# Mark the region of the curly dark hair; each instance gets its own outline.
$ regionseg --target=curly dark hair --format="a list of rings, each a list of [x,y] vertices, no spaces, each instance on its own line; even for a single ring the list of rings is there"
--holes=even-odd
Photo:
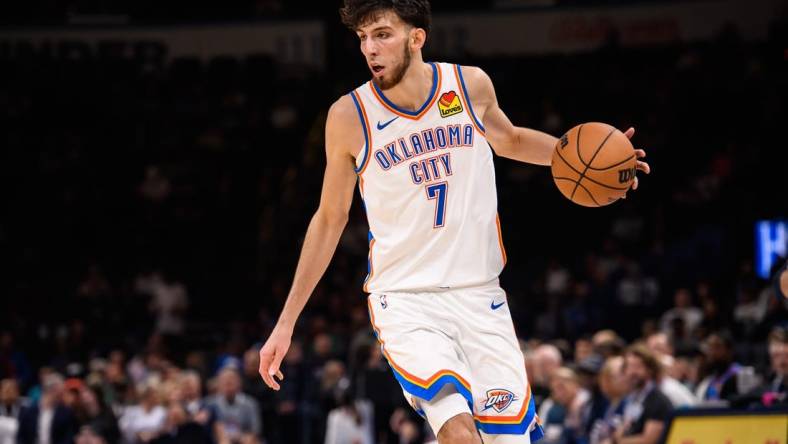
[[[401,20],[410,25],[424,30],[429,33],[431,25],[431,8],[428,0],[344,0],[343,6],[339,10],[342,22],[345,26],[354,31],[360,27],[377,19],[384,12],[390,10],[397,14]]]

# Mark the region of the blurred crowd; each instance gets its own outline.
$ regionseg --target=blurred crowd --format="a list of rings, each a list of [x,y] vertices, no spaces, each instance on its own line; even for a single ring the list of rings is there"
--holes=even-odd
[[[253,443],[417,443],[431,438],[422,421],[407,406],[371,332],[361,285],[366,269],[366,219],[357,202],[333,262],[301,318],[283,369],[286,378],[279,393],[265,389],[257,375],[257,349],[270,330],[285,299],[306,224],[317,204],[323,168],[323,126],[330,102],[368,78],[353,34],[333,40],[325,73],[276,63],[269,57],[164,60],[150,57],[71,60],[33,52],[0,59],[0,138],[6,170],[0,178],[8,195],[0,225],[0,249],[9,259],[0,282],[0,443]],[[633,141],[646,150],[653,172],[625,201],[594,211],[574,206],[558,194],[547,169],[496,159],[500,214],[509,263],[501,278],[523,349],[549,443],[604,442],[628,435],[656,434],[673,409],[699,405],[774,406],[785,402],[787,308],[770,283],[755,274],[752,262],[752,229],[755,219],[785,217],[784,166],[774,159],[788,111],[788,54],[784,30],[772,32],[767,42],[746,43],[730,28],[710,42],[637,49],[619,48],[614,41],[592,53],[482,59],[469,54],[459,62],[482,66],[494,80],[501,106],[515,123],[558,134],[580,122],[595,120],[638,129]]]
[[[770,363],[767,368],[737,359],[734,340],[728,331],[713,331],[694,346],[677,348],[675,338],[670,332],[657,331],[628,345],[613,330],[602,330],[589,337],[577,340],[570,361],[565,360],[566,352],[560,349],[568,345],[564,341],[529,344],[526,354],[526,362],[540,416],[546,433],[545,442],[549,444],[636,442],[658,444],[674,411],[701,408],[761,409],[766,408],[786,409],[788,403],[788,330],[779,326],[770,333],[766,346]]]
[[[368,326],[359,314],[345,359],[332,353],[331,339],[324,333],[315,336],[308,352],[300,339],[293,343],[282,366],[285,379],[279,393],[266,388],[258,374],[258,343],[240,353],[213,354],[193,350],[180,366],[170,360],[162,334],[153,334],[145,350],[128,356],[123,350],[112,350],[106,355],[95,354],[85,363],[69,362],[63,367],[41,366],[27,382],[18,370],[31,367],[25,352],[15,348],[10,333],[4,333],[0,350],[0,444],[202,443],[235,444],[274,443],[420,443],[435,437],[407,406]],[[744,361],[730,332],[716,329],[701,337],[699,327],[680,337],[671,324],[628,343],[610,328],[573,341],[529,339],[521,341],[528,373],[547,444],[612,443],[627,437],[642,439],[636,442],[657,443],[674,410],[696,408],[788,408],[788,327],[773,327],[764,344],[752,344],[753,358]],[[701,314],[693,305],[677,306],[662,315],[663,320],[687,321]]]

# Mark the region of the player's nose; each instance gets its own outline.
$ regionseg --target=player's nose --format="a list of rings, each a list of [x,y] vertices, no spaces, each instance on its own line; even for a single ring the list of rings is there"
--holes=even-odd
[[[373,39],[366,39],[366,40],[362,42],[362,51],[365,55],[370,56],[378,55],[377,54],[377,48],[375,44],[372,40]]]

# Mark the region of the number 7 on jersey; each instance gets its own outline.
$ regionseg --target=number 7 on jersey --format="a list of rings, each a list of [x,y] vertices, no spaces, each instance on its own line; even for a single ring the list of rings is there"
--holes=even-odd
[[[431,200],[436,200],[436,207],[433,228],[438,228],[444,226],[446,211],[446,206],[448,185],[447,182],[440,182],[425,186],[428,199]]]

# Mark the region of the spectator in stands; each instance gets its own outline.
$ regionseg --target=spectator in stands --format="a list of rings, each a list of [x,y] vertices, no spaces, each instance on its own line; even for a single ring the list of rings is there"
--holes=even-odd
[[[561,438],[566,412],[564,407],[555,401],[550,392],[550,381],[553,374],[562,366],[562,355],[558,348],[551,344],[541,344],[533,351],[533,375],[528,375],[531,380],[533,396],[538,407],[538,415],[543,422],[547,444]]]
[[[782,265],[777,267],[777,272],[774,273],[773,283],[774,287],[775,295],[780,303],[785,303],[788,299],[788,260],[784,259]]]
[[[696,390],[696,395],[701,402],[714,403],[721,401],[729,401],[740,394],[737,384],[737,376],[743,367],[734,361],[733,350],[733,338],[726,332],[719,331],[708,336],[703,345],[702,350],[705,358],[704,373],[705,377],[699,384]]]
[[[147,443],[154,439],[164,427],[166,416],[166,411],[161,404],[161,397],[158,385],[154,383],[150,382],[140,386],[137,391],[139,399],[139,403],[128,407],[119,420],[119,425],[125,444],[140,444]]]
[[[188,370],[181,373],[179,384],[180,385],[181,401],[189,418],[193,421],[204,426],[208,425],[211,419],[211,415],[210,408],[202,397],[202,383],[200,375],[196,371]]]
[[[768,345],[768,349],[771,367],[771,372],[766,378],[763,385],[756,392],[761,404],[768,407],[779,406],[788,407],[788,330],[778,327],[772,331],[769,337]]]
[[[109,444],[115,441],[108,441],[89,426],[83,426],[78,433],[75,438],[75,444]]]
[[[668,339],[668,336],[662,332],[651,334],[647,339],[647,343],[648,347],[659,361],[663,371],[659,381],[659,388],[671,401],[674,408],[680,408],[691,407],[697,403],[697,398],[688,388],[671,376],[670,370],[675,364],[675,360],[673,356],[673,348]]]
[[[575,369],[579,379],[582,388],[586,390],[590,395],[590,399],[586,406],[583,416],[585,429],[583,434],[586,436],[590,433],[591,427],[596,420],[603,417],[608,406],[608,400],[602,392],[599,386],[599,380],[598,376],[604,364],[605,360],[600,354],[592,353],[582,361],[576,364]]]
[[[688,333],[694,331],[703,319],[703,313],[699,308],[692,305],[692,295],[687,288],[678,288],[674,295],[674,306],[663,314],[660,320],[660,331],[670,335],[673,331],[673,322],[676,318],[683,320],[684,332]],[[682,338],[674,338],[677,339],[684,339]]]
[[[108,443],[117,443],[120,436],[117,419],[112,411],[107,405],[102,396],[95,388],[87,386],[82,386],[79,391],[81,409],[76,412],[77,419],[82,427],[87,426],[97,435],[101,437]]]
[[[532,364],[533,372],[528,374],[537,405],[543,405],[542,401],[548,396],[549,390],[550,378],[553,372],[562,366],[563,359],[561,353],[557,347],[551,344],[541,344],[533,351],[532,358]],[[543,420],[546,417],[542,416]]]
[[[390,424],[390,419],[396,410],[405,405],[405,399],[401,396],[402,390],[399,384],[392,375],[390,368],[382,354],[381,348],[375,340],[362,345],[357,348],[355,361],[360,368],[355,371],[351,370],[351,374],[355,376],[353,383],[353,392],[356,399],[370,401],[374,407],[374,418],[375,442],[393,442],[396,438]]]
[[[165,425],[156,438],[151,441],[151,444],[212,444],[209,432],[202,425],[190,420],[189,414],[181,403],[173,402],[168,405]]]
[[[243,364],[242,391],[254,398],[260,408],[260,421],[264,426],[262,431],[266,442],[278,442],[281,440],[278,434],[278,424],[277,424],[275,392],[269,389],[259,375],[259,347],[252,347],[245,352],[243,356]]]
[[[583,442],[587,439],[586,435],[589,405],[591,398],[589,391],[582,387],[578,375],[572,370],[566,367],[561,367],[552,374],[550,380],[551,396],[557,404],[561,405],[566,413],[560,428],[560,436],[550,436],[550,442],[564,444],[571,444]],[[554,431],[546,433],[557,433]]]
[[[707,337],[714,332],[727,328],[728,322],[725,316],[721,313],[719,305],[715,299],[708,298],[704,301],[702,306],[703,318],[696,330],[690,333],[694,335],[698,338],[703,338]],[[689,331],[685,326],[683,331]]]
[[[24,405],[20,397],[18,384],[15,379],[7,378],[0,381],[0,444],[15,444],[19,425],[20,414]]]
[[[620,356],[613,356],[606,360],[599,374],[598,378],[600,390],[608,401],[608,405],[602,417],[596,420],[592,425],[589,440],[591,444],[598,444],[606,440],[610,439],[617,428],[622,422],[624,407],[624,398],[629,390],[629,386],[623,372],[624,358]]]
[[[77,431],[72,411],[62,403],[63,386],[64,382],[62,376],[56,373],[47,375],[42,383],[42,393],[39,402],[29,408],[23,409],[20,415],[17,444],[37,444],[41,443],[58,444],[67,444],[71,443]]]
[[[180,335],[184,332],[185,326],[185,312],[189,304],[189,298],[185,287],[182,283],[168,277],[164,278],[160,275],[154,273],[154,279],[150,286],[150,294],[152,298],[149,307],[150,311],[156,315],[156,332],[168,335]]]
[[[325,444],[374,444],[373,433],[372,406],[369,401],[352,401],[345,383],[345,387],[334,387],[336,407],[328,414],[325,438]]]
[[[296,338],[291,342],[291,346],[284,358],[282,372],[288,375],[288,384],[283,385],[280,391],[276,393],[277,403],[276,407],[279,420],[279,428],[284,442],[302,442],[304,432],[302,421],[302,411],[303,401],[307,394],[308,383],[310,374],[308,365],[304,361],[304,348],[302,340]]]
[[[595,353],[606,359],[614,356],[618,356],[622,354],[627,346],[625,342],[615,331],[608,329],[597,331],[592,337],[592,342]]]
[[[628,349],[624,358],[624,373],[631,390],[624,401],[625,406],[622,424],[618,428],[611,439],[605,442],[615,444],[657,444],[672,410],[672,405],[669,399],[659,390],[658,380],[661,375],[661,367],[658,360],[650,350],[644,345],[635,345]]]
[[[214,439],[221,444],[251,444],[258,443],[262,428],[258,404],[251,396],[241,392],[241,379],[237,369],[228,367],[221,370],[217,378],[217,394],[211,397],[208,402],[215,413],[216,421],[214,427]]]
[[[591,338],[586,336],[578,338],[575,342],[574,347],[574,363],[578,364],[582,362],[589,357],[594,353],[593,344]]]
[[[733,318],[736,337],[748,340],[752,339],[766,314],[769,299],[770,295],[768,291],[761,292],[760,296],[757,288],[753,287],[747,287],[739,290],[738,300],[736,305],[733,310]]]
[[[690,346],[677,349],[673,364],[670,368],[666,369],[667,374],[681,383],[691,391],[697,402],[699,401],[695,394],[695,390],[700,380],[699,375],[701,364],[703,357],[702,353],[697,346]]]

